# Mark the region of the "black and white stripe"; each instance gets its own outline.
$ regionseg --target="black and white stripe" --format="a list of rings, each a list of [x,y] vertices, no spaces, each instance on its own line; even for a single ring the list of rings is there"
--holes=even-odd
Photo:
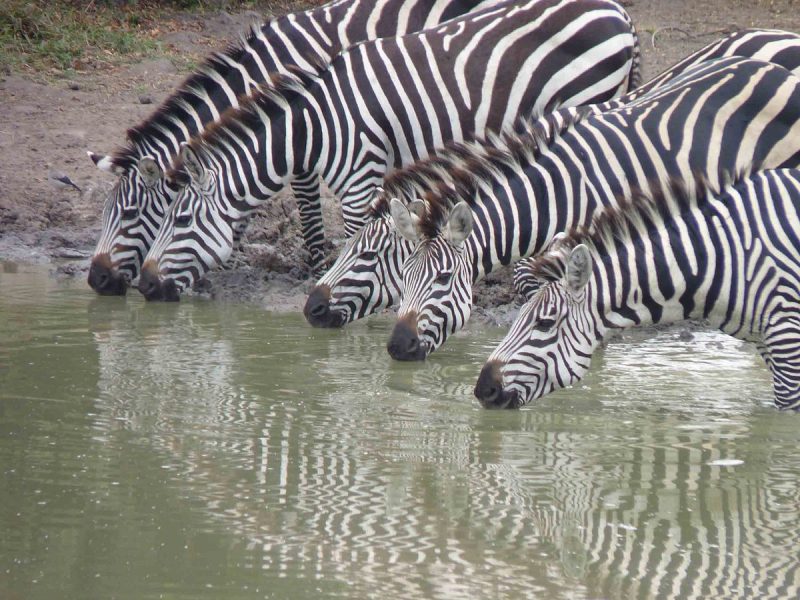
[[[142,262],[179,188],[164,179],[163,175],[175,157],[181,144],[219,118],[226,109],[239,104],[238,99],[276,74],[285,73],[294,68],[312,71],[327,63],[344,48],[367,39],[399,35],[428,28],[476,9],[498,4],[501,0],[336,0],[321,7],[276,18],[254,28],[239,42],[224,52],[214,54],[194,73],[144,122],[128,131],[128,143],[108,157],[89,153],[98,167],[119,177],[106,202],[102,217],[102,230],[94,254],[88,283],[101,294],[124,294],[128,282],[137,276]],[[301,206],[315,201],[319,194],[318,181],[313,180],[293,188]]]
[[[160,297],[163,285],[180,291],[230,255],[232,224],[243,219],[286,184],[321,176],[342,202],[346,233],[350,235],[365,221],[372,191],[388,171],[425,156],[448,141],[469,139],[512,123],[520,114],[541,113],[563,104],[572,105],[606,100],[627,91],[637,41],[627,14],[615,3],[608,0],[533,0],[501,4],[418,34],[363,43],[338,56],[318,78],[286,78],[256,96],[207,135],[192,141],[183,157],[193,180],[162,229],[147,258],[149,275],[139,283],[148,297]],[[323,235],[321,219],[311,228],[311,247],[319,247]],[[308,225],[314,215],[300,211]]]
[[[702,320],[737,338],[755,343],[772,374],[777,407],[800,409],[800,170],[767,170],[739,180],[717,193],[707,189],[687,190],[681,181],[664,190],[656,189],[654,201],[632,194],[632,201],[599,212],[589,230],[572,232],[547,254],[527,261],[524,268],[540,283],[507,335],[488,359],[474,392],[485,406],[518,406],[579,381],[589,369],[591,356],[610,330],[691,319]]]
[[[505,151],[478,145],[455,148],[449,157],[452,163],[449,181],[423,196],[427,209],[418,227],[399,231],[418,243],[403,269],[404,290],[398,322],[388,347],[395,359],[422,360],[468,321],[471,309],[472,283],[495,267],[541,251],[556,234],[576,224],[587,223],[595,210],[629,194],[632,185],[647,191],[649,185],[677,177],[691,184],[697,172],[717,186],[723,173],[738,172],[758,166],[773,168],[798,165],[800,154],[800,78],[771,63],[735,57],[704,62],[671,82],[618,109],[600,114],[581,115],[571,108],[549,118],[563,121],[562,131],[552,138],[553,128],[534,123],[530,133],[507,138]]]
[[[420,195],[426,190],[430,180],[446,176],[446,169],[437,170],[437,165],[429,160],[427,164],[431,172],[426,174],[418,167],[392,172],[384,186],[388,192],[379,194],[370,212],[370,219],[351,239],[332,266],[320,280],[309,296],[304,311],[311,325],[328,327],[340,326],[393,305],[402,295],[402,267],[415,245],[398,234],[391,220],[388,200],[391,193],[404,198],[403,188],[409,185],[408,179],[412,177],[420,180]],[[780,65],[797,74],[800,70],[800,36],[784,31],[759,29],[736,32],[715,41],[686,58],[642,86],[619,99],[593,107],[597,113],[619,107],[672,80],[686,70],[704,61],[731,56],[760,59]],[[408,194],[408,199],[417,198],[415,194]]]

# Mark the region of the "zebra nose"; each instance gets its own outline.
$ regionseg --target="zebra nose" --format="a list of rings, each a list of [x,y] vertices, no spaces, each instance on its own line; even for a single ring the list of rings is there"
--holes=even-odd
[[[179,294],[176,286],[174,280],[168,279],[162,282],[159,276],[157,266],[152,262],[148,261],[143,265],[139,280],[138,288],[148,301],[179,301]]]
[[[396,360],[403,361],[418,361],[425,360],[426,356],[425,348],[421,343],[417,331],[417,320],[415,314],[409,317],[401,318],[396,324],[387,345],[387,349],[391,357]]]
[[[513,407],[515,394],[503,391],[501,364],[496,361],[491,361],[486,363],[482,369],[474,390],[474,394],[484,408],[504,408]]]
[[[331,322],[330,299],[330,288],[326,285],[318,285],[313,288],[305,304],[303,311],[305,317],[310,324],[315,327],[331,327],[335,325]]]
[[[105,295],[125,295],[127,290],[127,280],[113,268],[109,255],[104,253],[93,257],[90,267],[88,278],[88,283],[98,294]]]

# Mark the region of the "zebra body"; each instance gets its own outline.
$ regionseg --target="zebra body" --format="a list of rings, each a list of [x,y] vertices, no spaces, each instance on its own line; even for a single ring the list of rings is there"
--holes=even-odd
[[[89,154],[98,167],[119,177],[106,201],[102,216],[102,230],[93,257],[88,283],[100,294],[124,294],[129,281],[135,278],[169,207],[179,192],[179,185],[164,178],[164,174],[177,154],[181,144],[219,118],[226,109],[239,104],[238,97],[247,94],[275,74],[288,73],[293,67],[313,71],[353,43],[378,37],[400,35],[434,26],[476,8],[497,4],[501,0],[336,0],[321,7],[276,18],[252,29],[248,35],[223,53],[214,54],[193,74],[143,124],[128,130],[128,144],[109,156]],[[295,189],[299,203],[306,204],[319,196],[318,182],[312,181]]]
[[[389,343],[390,355],[401,360],[421,360],[444,343],[447,337],[462,327],[470,316],[472,284],[491,269],[542,251],[558,232],[589,221],[594,211],[627,195],[634,186],[647,192],[649,185],[677,177],[691,184],[698,173],[717,187],[723,175],[751,169],[795,166],[800,158],[800,79],[781,67],[760,61],[735,57],[704,62],[669,83],[619,109],[600,114],[579,115],[552,139],[536,131],[541,127],[535,123],[530,133],[508,138],[506,151],[476,146],[460,146],[450,152],[452,178],[447,185],[430,184],[425,215],[416,227],[397,228],[417,245],[403,267],[404,290],[396,326]]]
[[[304,310],[307,319],[312,325],[324,327],[342,326],[352,321],[369,315],[394,304],[402,295],[402,267],[415,245],[398,234],[391,218],[387,194],[379,195],[370,213],[370,219],[351,239],[308,297]],[[782,66],[796,74],[800,74],[800,35],[777,30],[754,29],[741,31],[717,40],[691,55],[637,89],[616,100],[591,107],[597,113],[618,108],[667,83],[688,69],[705,61],[732,56],[761,59]],[[404,185],[405,171],[400,170],[389,176],[387,187],[392,190],[394,180]],[[425,181],[417,194],[409,194],[409,200],[425,192]],[[395,191],[401,200],[405,199],[401,189]],[[430,163],[432,177],[436,166]]]
[[[525,269],[542,284],[524,307],[510,331],[490,357],[474,391],[485,406],[518,406],[580,380],[589,368],[592,353],[611,329],[692,319],[702,320],[739,339],[756,343],[772,374],[777,407],[800,409],[800,187],[800,170],[764,170],[725,187],[720,194],[706,190],[690,191],[677,182],[664,191],[655,190],[655,200],[641,199],[599,212],[588,231],[569,234],[548,254],[526,261]]]
[[[579,104],[611,98],[624,91],[629,83],[636,39],[627,15],[615,3],[604,0],[531,0],[521,3],[507,2],[420,33],[362,43],[339,55],[318,78],[282,80],[283,89],[264,89],[215,127],[186,147],[178,168],[185,168],[193,178],[166,219],[145,261],[140,289],[148,299],[173,298],[209,269],[224,262],[232,251],[232,228],[288,183],[313,181],[320,175],[342,202],[346,234],[350,235],[365,221],[372,188],[381,182],[386,172],[423,157],[447,141],[468,139],[511,123],[522,113],[547,111],[558,103]],[[312,232],[313,244],[321,245],[322,222]]]

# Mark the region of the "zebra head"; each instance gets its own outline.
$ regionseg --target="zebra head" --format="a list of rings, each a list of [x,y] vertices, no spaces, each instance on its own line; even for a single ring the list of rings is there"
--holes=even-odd
[[[527,279],[537,288],[523,307],[509,332],[490,356],[481,371],[473,392],[485,408],[517,408],[558,389],[574,384],[582,378],[589,368],[592,354],[602,338],[605,330],[601,321],[595,318],[591,304],[592,290],[592,259],[588,247],[582,244],[570,248],[563,248],[533,262]]]
[[[178,194],[180,187],[178,182],[165,178],[163,170],[152,156],[135,157],[131,156],[119,157],[102,156],[89,152],[90,157],[100,170],[117,175],[118,179],[107,198],[103,207],[101,235],[92,258],[88,279],[89,285],[100,295],[124,295],[131,281],[137,277],[143,259],[150,247],[166,212]]]
[[[164,221],[144,261],[138,287],[139,291],[149,300],[178,301],[181,292],[189,288],[213,267],[224,263],[231,256],[235,235],[239,232],[238,226],[242,219],[234,217],[220,207],[219,196],[223,194],[215,168],[209,165],[210,159],[198,153],[188,144],[183,144],[174,169],[184,169],[188,179],[171,209],[165,216]]]
[[[304,308],[304,315],[310,324],[317,327],[339,327],[393,305],[403,292],[402,279],[402,268],[413,249],[413,242],[400,234],[390,213],[390,203],[381,195],[372,203],[370,220],[349,240],[334,264],[311,291]],[[424,209],[422,200],[415,200],[407,207],[395,197],[391,202],[392,210],[406,212],[411,219],[417,219]]]
[[[398,231],[407,239],[419,242],[403,266],[404,291],[398,314],[398,319],[387,346],[388,353],[396,360],[423,360],[432,352],[444,343],[448,335],[463,327],[471,314],[473,273],[465,240],[472,230],[472,213],[466,202],[459,202],[454,206],[444,227],[436,235],[426,236],[420,241],[420,231],[416,228],[407,211],[392,210],[392,215]]]

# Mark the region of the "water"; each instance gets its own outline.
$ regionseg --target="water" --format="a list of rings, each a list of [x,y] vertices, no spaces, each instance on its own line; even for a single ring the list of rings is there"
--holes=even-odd
[[[98,298],[81,282],[58,284],[43,269],[4,264],[0,278],[0,598],[173,598],[797,598],[800,584],[800,416],[773,410],[767,370],[751,349],[730,338],[708,332],[684,342],[674,333],[609,345],[584,384],[516,412],[483,411],[470,394],[480,366],[504,331],[472,328],[422,365],[392,363],[384,349],[392,321],[379,317],[341,331],[311,330],[299,316],[272,314],[255,307],[191,300],[175,305],[147,305],[139,298]]]

